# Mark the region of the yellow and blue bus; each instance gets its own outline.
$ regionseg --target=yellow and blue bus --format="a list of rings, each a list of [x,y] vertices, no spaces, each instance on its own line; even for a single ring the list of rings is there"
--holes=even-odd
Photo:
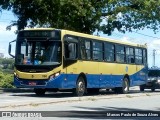
[[[101,89],[112,89],[119,93],[128,93],[129,87],[134,86],[138,86],[146,83],[147,77],[147,46],[138,44],[129,43],[118,40],[113,40],[96,36],[66,30],[50,28],[39,28],[35,29],[27,29],[20,31],[17,36],[17,39],[9,43],[9,54],[15,58],[14,81],[14,86],[21,88],[34,88],[34,92],[38,95],[43,95],[47,91],[68,90],[72,90],[74,94],[78,96],[82,96],[86,93],[97,92]],[[16,41],[16,49],[15,55],[11,55],[11,43]]]

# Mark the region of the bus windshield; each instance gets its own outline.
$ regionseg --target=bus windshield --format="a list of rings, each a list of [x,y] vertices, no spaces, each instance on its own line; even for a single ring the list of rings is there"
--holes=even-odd
[[[160,77],[160,70],[149,70],[148,76],[151,77]]]
[[[19,40],[18,42],[17,40],[16,59],[15,64],[18,65],[26,65],[30,66],[37,65],[41,66],[42,65],[57,65],[61,63],[61,42],[59,41],[35,41]]]

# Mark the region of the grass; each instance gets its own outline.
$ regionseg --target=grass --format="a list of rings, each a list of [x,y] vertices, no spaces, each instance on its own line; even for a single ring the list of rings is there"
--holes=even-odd
[[[151,96],[151,95],[147,93],[146,96]]]
[[[29,106],[37,107],[39,104],[32,103],[28,105],[31,105]]]
[[[132,96],[128,95],[125,96],[128,98],[132,98]]]
[[[96,99],[92,97],[88,98],[88,100],[95,101]]]

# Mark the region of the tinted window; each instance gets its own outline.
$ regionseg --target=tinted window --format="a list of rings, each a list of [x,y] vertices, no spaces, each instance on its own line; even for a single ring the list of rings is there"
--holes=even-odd
[[[103,44],[100,42],[93,42],[93,60],[103,60]]]
[[[142,64],[142,49],[136,48],[135,51],[135,62],[138,64]]]
[[[160,76],[160,70],[149,70],[148,76],[150,77],[154,76],[152,77],[156,77]]]
[[[69,59],[76,59],[78,56],[78,47],[77,40],[78,42],[77,37],[71,36],[67,35],[69,36],[65,36],[65,42],[66,40],[65,45],[65,57]]]
[[[143,51],[143,63],[146,64],[147,64],[147,54],[145,48]]]
[[[104,48],[105,52],[104,59],[106,61],[112,62],[115,61],[114,55],[115,56],[114,52],[115,50],[114,51],[115,48],[113,44],[105,43]]]
[[[126,59],[127,63],[134,63],[135,62],[134,57],[134,49],[130,47],[126,47]]]
[[[116,61],[121,63],[125,62],[125,55],[124,52],[125,54],[124,50],[124,46],[118,45],[116,47]]]
[[[81,49],[80,47],[81,51],[80,49],[81,53],[81,59],[86,59],[90,60],[91,58],[91,48],[90,41],[88,40],[82,40],[81,43]]]

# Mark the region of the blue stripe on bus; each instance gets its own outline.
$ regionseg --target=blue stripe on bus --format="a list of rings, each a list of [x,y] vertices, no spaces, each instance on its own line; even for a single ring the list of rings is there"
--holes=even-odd
[[[78,78],[78,74],[62,74],[57,77],[51,80],[46,80],[47,84],[45,85],[33,86],[25,85],[21,85],[19,81],[22,81],[22,80],[15,77],[14,79],[14,83],[16,87],[20,87],[37,88],[63,88],[61,89],[75,88],[76,86],[76,82]],[[122,86],[122,82],[124,75],[98,75],[88,74],[86,75],[87,81],[87,88],[109,88],[120,87]],[[147,83],[146,82],[146,78],[147,80],[145,73],[144,75],[140,77],[140,75],[139,75],[141,71],[139,72],[137,72],[137,73],[130,76],[130,86],[134,86]],[[38,83],[39,82],[44,80],[24,80],[23,78],[23,81],[30,81],[34,81]],[[65,80],[66,79],[68,80]]]

